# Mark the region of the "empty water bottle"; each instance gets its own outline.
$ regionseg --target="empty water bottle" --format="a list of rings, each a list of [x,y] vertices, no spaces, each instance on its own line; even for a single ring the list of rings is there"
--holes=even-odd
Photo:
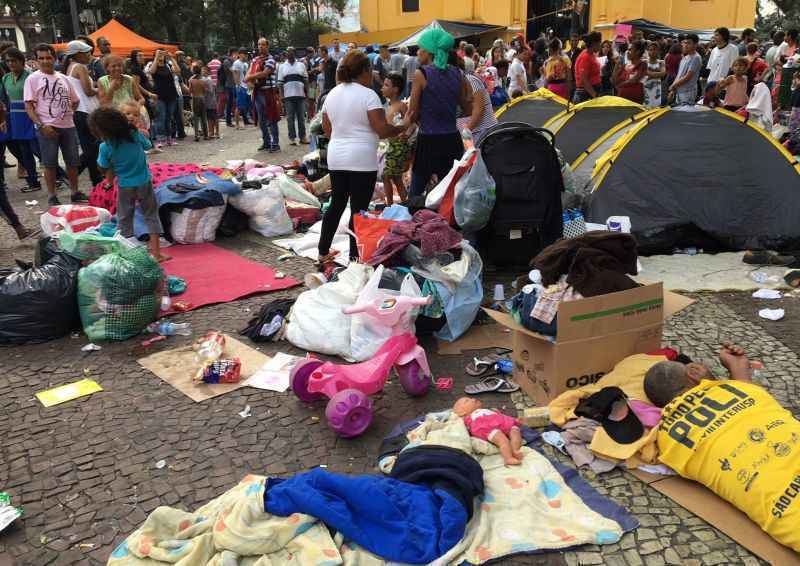
[[[164,336],[181,335],[188,336],[192,334],[191,323],[185,323],[159,322],[155,322],[147,325],[147,332],[157,334]]]

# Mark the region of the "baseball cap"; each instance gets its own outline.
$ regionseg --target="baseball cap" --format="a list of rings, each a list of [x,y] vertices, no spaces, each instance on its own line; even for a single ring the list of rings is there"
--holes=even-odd
[[[92,48],[87,44],[81,41],[77,40],[72,40],[67,44],[67,48],[65,53],[67,56],[74,55],[78,53],[82,53],[91,52]]]
[[[598,421],[611,439],[621,444],[630,444],[640,439],[644,433],[644,428],[641,422],[630,407],[625,393],[619,387],[605,387],[580,402],[574,412],[577,415]]]

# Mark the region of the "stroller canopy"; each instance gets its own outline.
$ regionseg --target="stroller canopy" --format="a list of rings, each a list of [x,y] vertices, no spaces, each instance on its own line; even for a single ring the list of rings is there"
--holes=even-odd
[[[641,250],[646,253],[669,253],[677,246],[704,244],[730,249],[798,249],[800,245],[800,163],[767,132],[738,115],[721,109],[691,107],[678,109],[664,108],[649,112],[632,127],[597,161],[592,180],[593,187],[587,213],[588,221],[605,223],[611,215],[629,216]]]

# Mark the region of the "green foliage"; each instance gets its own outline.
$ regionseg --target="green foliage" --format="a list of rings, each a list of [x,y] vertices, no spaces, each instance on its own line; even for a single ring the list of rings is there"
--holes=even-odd
[[[778,10],[765,15],[760,8],[757,13],[756,28],[759,35],[763,38],[769,38],[774,31],[779,30],[800,29],[800,1],[796,0],[772,0]]]

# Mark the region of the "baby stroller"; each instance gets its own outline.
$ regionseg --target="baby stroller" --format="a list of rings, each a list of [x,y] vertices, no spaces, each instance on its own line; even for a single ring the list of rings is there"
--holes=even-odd
[[[530,261],[545,247],[553,243],[562,236],[563,224],[561,198],[564,186],[557,153],[554,146],[555,138],[551,131],[516,122],[500,123],[489,129],[478,145],[487,168],[496,185],[496,203],[488,224],[478,235],[479,250],[485,262],[498,266],[515,267],[528,266]]]

